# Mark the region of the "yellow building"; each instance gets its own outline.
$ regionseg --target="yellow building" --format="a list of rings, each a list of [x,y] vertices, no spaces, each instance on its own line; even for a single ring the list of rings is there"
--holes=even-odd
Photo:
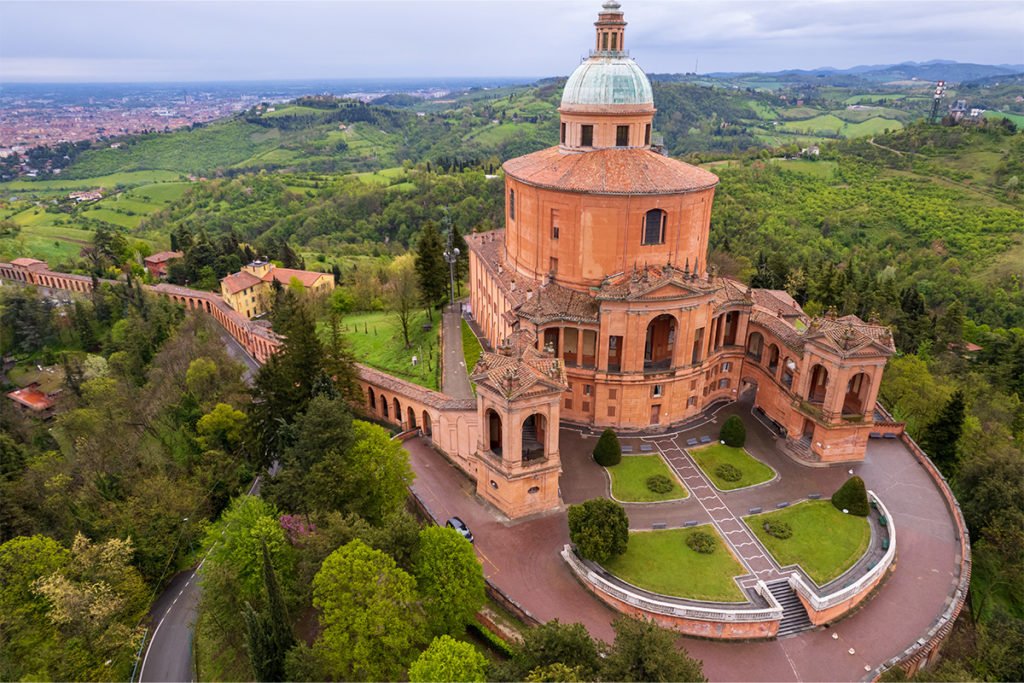
[[[267,261],[255,261],[243,267],[239,272],[231,274],[221,280],[221,294],[226,303],[239,313],[250,319],[268,312],[272,295],[272,283],[276,281],[284,287],[289,287],[295,284],[301,285],[307,294],[316,295],[325,295],[334,289],[335,283],[332,274],[276,267]]]

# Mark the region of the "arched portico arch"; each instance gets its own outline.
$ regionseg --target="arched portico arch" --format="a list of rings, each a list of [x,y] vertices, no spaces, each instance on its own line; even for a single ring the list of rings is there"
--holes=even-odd
[[[820,404],[824,402],[827,390],[829,375],[827,368],[821,364],[815,364],[812,368],[806,396],[807,400],[811,403]]]
[[[368,399],[369,407],[371,411],[376,411],[377,407],[376,402],[376,396],[373,388],[369,386],[368,391]]]
[[[501,417],[492,409],[486,410],[486,418],[485,422],[486,430],[486,442],[490,451],[499,457],[502,455],[503,445],[502,422]]]
[[[661,314],[650,321],[647,327],[644,356],[644,370],[651,370],[669,369],[672,365],[676,331],[676,320],[674,316],[667,314]]]
[[[393,413],[395,421],[400,424],[402,420],[402,414],[401,405],[397,397],[393,398],[394,413]]]
[[[415,412],[411,406],[407,406],[407,429],[413,429],[417,428],[417,424]]]
[[[421,415],[422,417],[422,429],[424,434],[428,437],[432,437],[432,423],[431,418],[429,414],[426,410],[423,410]]]
[[[747,356],[756,362],[760,363],[762,358],[764,342],[764,336],[759,332],[752,332],[748,337],[746,349]]]
[[[522,426],[522,461],[541,459],[545,457],[545,447],[547,432],[547,421],[545,416],[539,413],[534,413],[525,419]]]
[[[780,354],[779,346],[773,343],[768,346],[767,361],[767,371],[774,376],[777,372],[779,364]]]
[[[847,384],[846,392],[844,399],[842,413],[849,415],[857,415],[864,414],[867,408],[867,402],[871,389],[871,380],[869,375],[863,371],[854,375]]]

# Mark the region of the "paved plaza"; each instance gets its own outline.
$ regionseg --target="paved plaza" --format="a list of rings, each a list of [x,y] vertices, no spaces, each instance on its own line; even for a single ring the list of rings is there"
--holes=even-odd
[[[865,461],[851,467],[888,507],[897,531],[897,563],[893,574],[861,609],[831,627],[770,641],[732,642],[679,638],[691,654],[703,660],[706,674],[712,680],[861,680],[873,668],[904,650],[929,630],[942,613],[955,589],[959,558],[956,528],[932,479],[899,440],[871,440]],[[738,403],[720,409],[678,433],[622,438],[623,446],[633,446],[633,452],[660,452],[691,492],[687,500],[625,505],[632,529],[677,528],[689,523],[714,523],[752,574],[769,582],[784,576],[739,519],[753,508],[773,509],[781,502],[793,503],[816,493],[828,498],[849,476],[850,465],[814,469],[795,462],[777,448],[771,432],[756,421],[747,404]],[[581,621],[596,637],[611,641],[614,612],[589,593],[576,579],[558,553],[569,537],[564,511],[512,523],[476,497],[472,482],[421,439],[406,442],[417,478],[413,488],[437,519],[459,514],[473,531],[486,576],[539,620]],[[741,414],[747,427],[747,450],[778,473],[777,478],[755,487],[719,493],[685,452],[687,440],[702,436],[717,437],[721,423],[731,414]],[[607,473],[590,458],[598,435],[567,426],[559,434],[563,471],[560,482],[563,501],[569,505],[610,493]]]

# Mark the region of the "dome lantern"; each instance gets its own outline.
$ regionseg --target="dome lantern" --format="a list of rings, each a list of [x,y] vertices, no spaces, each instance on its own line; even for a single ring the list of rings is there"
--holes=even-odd
[[[617,0],[605,0],[596,23],[596,47],[569,77],[564,88],[560,106],[561,122],[560,146],[565,151],[581,151],[618,147],[649,147],[654,112],[653,93],[649,79],[624,49],[625,20]]]

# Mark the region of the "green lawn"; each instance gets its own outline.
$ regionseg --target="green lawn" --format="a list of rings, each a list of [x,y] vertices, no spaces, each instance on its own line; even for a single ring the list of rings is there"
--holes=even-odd
[[[467,372],[471,373],[476,365],[483,351],[481,344],[466,321],[462,319],[461,324],[461,332],[463,352],[465,360]]]
[[[630,532],[627,552],[605,563],[604,567],[614,575],[633,585],[659,594],[690,599],[726,602],[744,602],[744,595],[732,578],[748,573],[735,558],[711,524],[691,528],[637,532]],[[719,545],[713,553],[703,554],[695,552],[686,545],[686,538],[697,531],[704,531],[716,537]]]
[[[709,446],[689,450],[690,454],[709,479],[721,490],[732,490],[751,486],[771,480],[774,476],[773,470],[750,455],[744,449],[727,446],[722,444],[713,444]],[[724,480],[715,474],[715,469],[721,464],[730,464],[738,468],[743,475],[739,480],[732,482]]]
[[[606,468],[612,479],[612,496],[622,502],[656,502],[686,498],[688,493],[659,455],[624,455],[618,465]],[[666,475],[676,486],[668,493],[655,493],[646,487],[646,478],[658,474]]]
[[[839,576],[853,565],[866,551],[870,538],[869,522],[866,518],[842,513],[828,500],[804,502],[781,510],[745,517],[744,520],[781,566],[799,564],[818,585],[823,585]],[[786,521],[792,527],[793,535],[787,539],[779,539],[766,533],[762,524],[768,520]]]
[[[440,315],[435,313],[432,328],[426,332],[421,327],[429,321],[425,312],[419,311],[413,315],[409,325],[410,347],[406,349],[398,317],[388,312],[374,312],[353,314],[345,317],[342,323],[344,336],[349,342],[356,361],[379,369],[395,376],[434,390],[438,389],[438,372]],[[413,366],[411,360],[413,356],[418,356],[418,364]]]
[[[118,185],[135,185],[150,184],[158,182],[179,180],[179,173],[162,170],[145,170],[141,171],[129,171],[79,179],[63,178],[48,180],[16,180],[0,184],[0,192],[27,192],[51,190],[64,190],[69,191],[84,189],[105,188],[109,190]]]

